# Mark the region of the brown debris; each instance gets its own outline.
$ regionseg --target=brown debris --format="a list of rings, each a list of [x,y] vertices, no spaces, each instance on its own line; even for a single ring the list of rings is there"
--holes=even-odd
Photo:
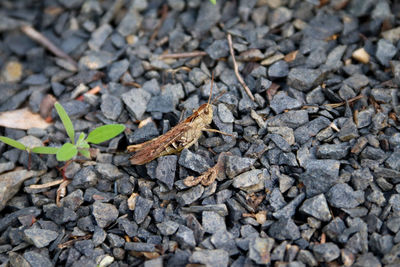
[[[200,183],[204,186],[208,186],[212,184],[218,177],[224,178],[225,174],[225,157],[229,155],[231,153],[225,152],[224,152],[219,155],[218,160],[216,164],[198,177],[190,176],[189,176],[183,180],[185,185],[190,187],[198,185]]]

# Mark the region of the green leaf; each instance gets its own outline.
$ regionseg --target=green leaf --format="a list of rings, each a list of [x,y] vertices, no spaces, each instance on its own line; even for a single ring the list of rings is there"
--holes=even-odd
[[[101,126],[95,129],[91,132],[89,134],[86,140],[89,143],[98,144],[113,138],[123,132],[125,128],[125,126],[121,124],[110,124],[112,125],[107,125]]]
[[[0,136],[0,141],[1,141],[15,148],[22,150],[26,150],[28,148],[23,144],[22,143],[10,138],[2,136]]]
[[[78,151],[77,150],[76,146],[70,143],[65,143],[58,151],[56,155],[57,160],[60,161],[66,161],[71,159],[75,156],[76,156]]]
[[[36,147],[32,148],[31,152],[41,154],[57,154],[57,153],[60,148],[54,147]]]
[[[214,5],[216,5],[216,0],[210,0],[210,2]]]
[[[91,159],[90,155],[90,151],[88,150],[87,150],[82,149],[78,150],[80,154],[81,154],[85,157],[89,159]]]
[[[76,146],[79,147],[80,147],[83,142],[84,142],[85,134],[82,132],[79,137],[76,143]]]
[[[71,120],[63,107],[57,102],[54,105],[59,116],[60,117],[63,124],[70,139],[72,143],[75,143],[75,141],[74,137],[75,133],[73,125],[71,121]]]

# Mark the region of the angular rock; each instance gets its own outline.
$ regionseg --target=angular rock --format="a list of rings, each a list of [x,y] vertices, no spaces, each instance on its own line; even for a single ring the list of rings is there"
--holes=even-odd
[[[93,205],[93,209],[92,214],[97,224],[100,228],[104,228],[112,224],[118,217],[119,212],[115,206],[111,204],[98,202],[96,200]]]
[[[304,213],[312,216],[319,220],[324,221],[330,221],[331,219],[331,214],[325,198],[324,194],[320,194],[316,196],[305,200],[299,210]]]
[[[205,264],[206,266],[215,267],[227,267],[229,262],[229,253],[224,250],[220,249],[208,250],[210,249],[206,249],[202,250],[194,251],[192,255],[189,260],[190,262],[195,263]]]
[[[25,229],[24,232],[24,237],[28,242],[32,244],[36,247],[38,248],[42,248],[47,246],[54,240],[58,237],[58,233],[54,231],[50,230],[40,229],[30,228],[32,229]]]
[[[358,206],[360,204],[364,202],[364,192],[362,191],[354,191],[349,185],[345,184],[336,184],[331,188],[327,194],[327,198],[329,203],[333,206],[339,208],[354,208]]]
[[[138,120],[142,120],[145,112],[147,108],[147,105],[151,97],[150,93],[142,89],[132,89],[126,93],[124,93],[121,97],[127,108],[134,118]]]

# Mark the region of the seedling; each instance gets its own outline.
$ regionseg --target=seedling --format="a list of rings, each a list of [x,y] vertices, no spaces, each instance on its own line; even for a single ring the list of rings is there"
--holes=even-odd
[[[216,5],[216,0],[210,0],[210,2],[214,5]]]
[[[75,131],[71,120],[63,107],[57,102],[56,102],[54,106],[65,128],[71,142],[66,143],[60,147],[38,147],[30,148],[15,140],[4,136],[0,136],[0,141],[18,149],[26,151],[29,153],[48,154],[55,154],[58,161],[67,161],[75,157],[78,153],[89,159],[90,159],[90,144],[99,144],[115,137],[125,130],[125,126],[121,124],[115,124],[100,126],[89,133],[86,139],[84,133],[80,134],[78,139],[75,143]]]

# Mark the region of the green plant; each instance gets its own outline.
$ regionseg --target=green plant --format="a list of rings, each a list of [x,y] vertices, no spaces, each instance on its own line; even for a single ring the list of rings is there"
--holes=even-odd
[[[216,5],[216,0],[208,0],[214,5]]]
[[[121,124],[115,124],[100,126],[89,133],[86,139],[84,133],[80,134],[78,139],[75,143],[75,131],[71,120],[63,107],[57,102],[56,102],[54,106],[64,126],[68,136],[71,142],[67,142],[60,147],[38,147],[30,148],[19,142],[8,137],[0,136],[0,141],[18,149],[39,154],[56,154],[57,161],[67,161],[75,157],[78,153],[90,159],[90,153],[89,151],[90,147],[89,143],[98,144],[111,139],[123,132],[125,128],[125,126]]]

